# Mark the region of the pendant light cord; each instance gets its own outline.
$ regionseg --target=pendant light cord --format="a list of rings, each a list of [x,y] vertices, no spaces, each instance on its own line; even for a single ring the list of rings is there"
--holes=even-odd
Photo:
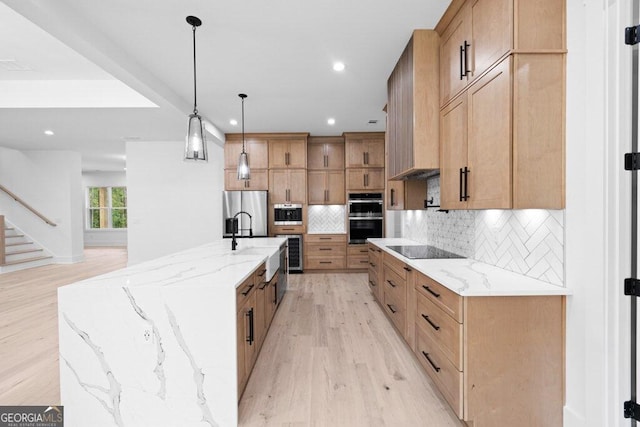
[[[245,153],[245,139],[244,120],[244,97],[242,97],[242,144],[243,142],[242,148],[242,152]]]
[[[194,114],[198,114],[197,107],[197,97],[196,76],[196,38],[195,34],[196,30],[196,26],[194,25],[192,26],[193,36],[193,64],[194,86]]]

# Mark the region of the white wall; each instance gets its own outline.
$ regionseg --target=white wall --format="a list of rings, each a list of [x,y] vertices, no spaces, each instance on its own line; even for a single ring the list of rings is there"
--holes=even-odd
[[[97,229],[86,229],[87,219],[87,210],[83,208],[84,242],[85,246],[127,246],[127,229],[107,229],[103,230]],[[127,183],[125,170],[121,172],[83,172],[82,177],[82,187],[83,195],[86,199],[87,187],[126,187]]]
[[[66,151],[32,151],[26,152],[0,147],[0,183],[18,196],[57,225],[52,227],[20,205],[4,193],[0,193],[0,213],[55,257],[55,262],[64,263],[77,262],[83,259],[82,211],[83,203],[81,183],[81,159],[79,153]]]
[[[567,302],[566,389],[565,426],[627,426],[631,423],[623,417],[623,402],[629,399],[629,327],[628,298],[623,295],[623,279],[629,274],[629,173],[622,170],[623,152],[629,151],[630,77],[630,48],[624,45],[624,27],[639,22],[631,17],[630,0],[586,1],[568,0],[567,113],[567,198],[565,240],[566,268],[566,285],[574,292]]]
[[[173,142],[127,142],[126,148],[127,160],[128,214],[128,252],[130,265],[222,238],[222,193],[224,186],[224,153],[220,145],[208,142],[209,162],[192,162],[183,160],[184,141]]]

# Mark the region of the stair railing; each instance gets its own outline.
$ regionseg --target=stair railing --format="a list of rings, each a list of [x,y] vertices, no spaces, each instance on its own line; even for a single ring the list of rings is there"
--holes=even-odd
[[[4,265],[6,261],[5,239],[5,223],[4,216],[0,214],[0,265]]]
[[[46,223],[51,226],[55,227],[57,224],[53,222],[32,207],[19,197],[5,187],[0,184],[0,190],[4,192],[16,201],[41,219]],[[4,230],[4,226],[2,229]]]

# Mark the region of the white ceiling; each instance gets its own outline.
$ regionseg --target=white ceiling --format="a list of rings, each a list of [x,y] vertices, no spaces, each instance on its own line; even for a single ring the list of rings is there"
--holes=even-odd
[[[384,131],[383,107],[386,102],[386,81],[414,28],[433,28],[448,5],[450,0],[269,0],[176,1],[172,0],[2,0],[0,7],[0,121],[0,146],[26,150],[39,149],[75,150],[82,153],[84,170],[123,170],[126,139],[151,141],[184,140],[188,115],[193,107],[192,30],[185,20],[188,15],[198,16],[204,23],[197,31],[198,112],[223,133],[240,131],[228,123],[232,117],[240,121],[240,92],[248,94],[245,104],[245,131],[250,132],[309,132],[314,135],[339,135],[345,131]],[[334,60],[346,63],[346,70],[340,73],[331,70]],[[55,136],[44,136],[44,129],[54,130]],[[329,117],[336,118],[334,127],[326,124]]]

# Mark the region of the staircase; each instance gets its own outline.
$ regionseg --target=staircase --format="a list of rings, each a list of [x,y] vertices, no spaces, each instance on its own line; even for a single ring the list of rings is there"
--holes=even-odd
[[[46,265],[53,263],[53,257],[42,248],[32,241],[19,230],[7,222],[4,229],[5,239],[5,260],[4,264],[0,264],[0,273],[5,273],[35,267]]]

